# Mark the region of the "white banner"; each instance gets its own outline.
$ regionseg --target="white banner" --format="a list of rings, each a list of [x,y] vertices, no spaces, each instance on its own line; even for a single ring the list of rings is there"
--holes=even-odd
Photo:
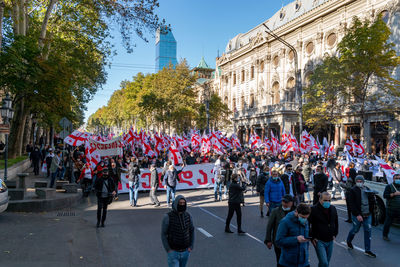
[[[90,139],[88,139],[90,146],[90,150],[94,151],[100,155],[102,157],[108,156],[123,155],[123,145],[120,139],[122,139],[120,137],[104,142],[97,141]]]
[[[181,190],[201,188],[207,188],[214,185],[214,174],[213,176],[212,171],[214,164],[206,163],[208,164],[187,165],[179,175],[180,180],[177,184],[177,190]],[[150,190],[150,177],[151,175],[149,169],[141,169],[139,184],[139,190]],[[129,193],[129,188],[128,173],[121,173],[121,182],[118,187],[119,193]],[[158,167],[159,185],[159,189],[164,191],[164,177],[162,177],[162,169]]]

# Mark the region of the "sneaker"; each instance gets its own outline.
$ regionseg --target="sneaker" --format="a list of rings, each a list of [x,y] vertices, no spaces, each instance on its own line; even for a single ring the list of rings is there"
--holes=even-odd
[[[228,227],[226,230],[225,228],[225,233],[233,233]]]
[[[246,232],[240,229],[239,231],[238,229],[238,234],[246,234]]]
[[[158,203],[154,205],[156,206],[154,207],[159,207],[160,205],[160,203]]]
[[[347,245],[349,249],[353,249],[354,248],[351,242],[347,241],[346,240],[347,244]]]
[[[115,201],[119,201],[117,200],[119,199],[117,195],[114,199]]]
[[[390,240],[387,236],[383,236],[383,240],[386,241],[390,241]]]
[[[376,258],[376,255],[370,251],[365,251],[365,253],[364,254],[372,258]]]

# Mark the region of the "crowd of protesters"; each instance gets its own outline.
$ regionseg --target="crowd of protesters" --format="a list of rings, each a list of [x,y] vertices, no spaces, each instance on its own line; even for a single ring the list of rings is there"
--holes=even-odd
[[[173,203],[171,212],[163,219],[163,244],[167,252],[175,251],[175,254],[168,254],[168,261],[172,262],[179,258],[186,264],[188,254],[193,248],[194,239],[192,218],[186,211],[186,200],[181,195],[175,199],[176,187],[179,180],[179,174],[186,165],[213,163],[214,185],[214,201],[228,200],[228,212],[225,228],[225,233],[233,233],[229,225],[235,212],[236,214],[238,233],[243,235],[241,206],[245,206],[245,192],[249,189],[252,195],[258,194],[260,217],[269,216],[265,240],[266,245],[270,250],[273,246],[279,266],[309,266],[308,253],[310,243],[315,248],[320,266],[329,266],[334,241],[339,232],[337,211],[331,201],[338,197],[346,201],[348,216],[346,221],[353,224],[347,238],[347,246],[352,249],[352,240],[363,225],[365,254],[371,257],[377,257],[371,250],[371,228],[375,206],[375,193],[364,185],[373,155],[366,155],[361,164],[353,162],[343,167],[338,161],[341,157],[323,157],[314,154],[296,155],[291,153],[274,155],[248,149],[237,151],[229,151],[223,155],[208,153],[182,152],[184,164],[180,167],[172,164],[165,152],[154,158],[146,157],[140,149],[133,151],[125,150],[123,156],[104,157],[94,169],[85,159],[84,147],[68,147],[64,151],[43,147],[31,147],[30,154],[35,175],[39,174],[40,165],[50,179],[49,187],[53,187],[56,179],[65,179],[72,183],[81,183],[85,198],[94,190],[98,198],[97,227],[104,227],[107,211],[107,205],[113,200],[118,200],[118,186],[122,173],[127,173],[129,184],[129,202],[132,207],[137,207],[141,169],[150,169],[150,203],[156,206],[161,206],[156,193],[159,186],[158,171],[161,167],[166,191],[168,208]],[[394,219],[400,217],[400,174],[395,174],[393,183],[386,185],[384,197],[387,201],[386,220],[384,226],[383,239],[388,241],[389,228]],[[177,239],[168,236],[168,226],[183,218],[187,222],[185,236]],[[394,155],[387,155],[386,160],[395,171],[400,171],[400,164]],[[179,244],[179,240],[183,240],[184,245]]]

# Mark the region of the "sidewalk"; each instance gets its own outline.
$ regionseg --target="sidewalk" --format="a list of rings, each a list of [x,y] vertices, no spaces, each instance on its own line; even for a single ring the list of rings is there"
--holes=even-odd
[[[35,188],[34,185],[36,181],[46,181],[49,185],[51,178],[47,178],[45,173],[40,172],[36,177],[33,172],[33,168],[29,168],[24,172],[29,174],[25,179],[25,194],[23,200],[16,200],[10,201],[8,206],[7,211],[18,212],[40,212],[49,211],[66,208],[69,208],[78,204],[79,204],[82,198],[82,194],[80,189],[78,189],[78,193],[65,193],[65,190],[61,189],[57,189],[55,198],[45,199],[39,199],[35,192]],[[14,179],[18,181],[18,178]]]

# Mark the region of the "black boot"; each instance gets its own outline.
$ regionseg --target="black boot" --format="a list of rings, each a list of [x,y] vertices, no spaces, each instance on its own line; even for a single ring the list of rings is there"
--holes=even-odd
[[[264,217],[263,211],[261,211],[260,217]]]
[[[246,232],[241,229],[239,229],[238,232],[238,234],[246,234]]]
[[[229,226],[226,226],[225,229],[225,233],[234,233],[230,230]]]
[[[96,227],[99,228],[100,226],[100,221],[97,221]]]

